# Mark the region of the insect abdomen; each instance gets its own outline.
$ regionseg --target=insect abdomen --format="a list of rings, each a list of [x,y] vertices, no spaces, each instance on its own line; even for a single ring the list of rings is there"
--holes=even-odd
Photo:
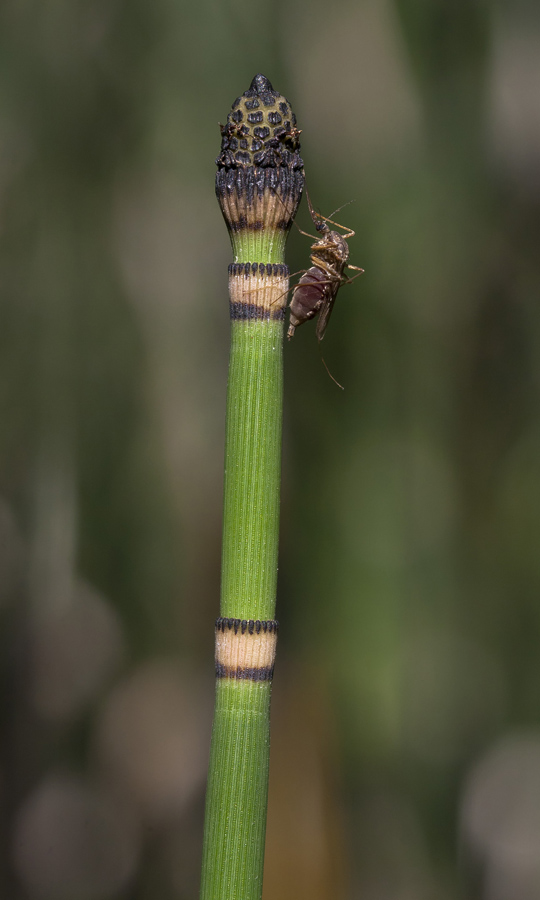
[[[328,283],[328,276],[319,268],[314,266],[307,270],[294,289],[290,307],[290,322],[287,334],[288,338],[292,338],[297,327],[317,315],[325,299],[325,293]]]

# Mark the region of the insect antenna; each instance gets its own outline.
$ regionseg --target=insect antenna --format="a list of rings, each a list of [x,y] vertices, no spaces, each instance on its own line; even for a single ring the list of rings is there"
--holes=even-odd
[[[327,217],[316,211],[313,206],[306,187],[305,191],[310,213],[312,219],[317,230],[324,233],[329,230],[327,223],[334,225],[346,232],[346,239],[353,236],[355,232],[348,228],[334,221],[331,217]],[[332,216],[348,205],[354,202],[354,200],[350,200],[340,206],[331,214]]]
[[[325,227],[323,224],[324,217],[315,210],[312,204],[307,188],[305,188],[306,197],[310,214],[315,226],[317,231],[324,231]]]
[[[319,239],[318,237],[304,231],[299,227],[297,223],[293,219],[293,223],[299,232],[301,234],[310,238],[315,241],[318,241]]]
[[[323,226],[321,222],[332,224],[346,232],[346,239],[353,236],[356,232],[334,221],[331,217],[327,217],[315,211],[311,202],[308,192],[306,187],[305,191],[310,213],[317,230],[320,231],[329,230],[327,226]],[[350,200],[335,210],[332,214],[332,217],[334,215],[346,206],[356,201]],[[316,219],[320,220],[318,224]]]

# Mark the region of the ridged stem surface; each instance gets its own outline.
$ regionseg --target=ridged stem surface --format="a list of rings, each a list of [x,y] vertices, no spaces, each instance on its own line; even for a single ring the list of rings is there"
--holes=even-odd
[[[222,574],[221,616],[259,620],[273,619],[275,614],[279,520],[282,412],[282,363],[283,323],[279,321],[243,321],[232,322],[227,409]]]
[[[269,711],[271,684],[267,681],[262,683],[219,680],[217,684],[215,712],[207,793],[207,810],[201,894],[202,900],[260,900],[262,890],[269,762]]]
[[[222,618],[238,620],[265,621],[274,619],[276,593],[281,459],[283,322],[267,318],[232,321],[227,407],[221,610]],[[218,678],[208,781],[201,900],[261,900],[269,759],[269,716],[271,681],[266,676],[264,682],[246,678]],[[256,672],[255,659],[251,668]]]

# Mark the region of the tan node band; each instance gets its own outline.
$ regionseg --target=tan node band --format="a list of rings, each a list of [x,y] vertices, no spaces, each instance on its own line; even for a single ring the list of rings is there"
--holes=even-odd
[[[216,622],[215,654],[216,678],[258,681],[272,681],[276,649],[278,625],[277,621],[244,620],[229,618],[218,618]]]
[[[232,264],[229,268],[229,290],[231,319],[237,319],[282,320],[284,316],[284,309],[286,305],[289,285],[288,279],[289,271],[287,266],[283,265],[246,264]]]

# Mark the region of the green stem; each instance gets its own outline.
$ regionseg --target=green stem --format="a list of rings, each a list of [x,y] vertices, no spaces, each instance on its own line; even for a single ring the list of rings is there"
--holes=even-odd
[[[217,193],[230,232],[236,261],[230,268],[231,348],[227,400],[221,611],[216,627],[216,700],[207,791],[201,891],[201,900],[261,900],[269,757],[269,710],[277,627],[275,620],[281,454],[283,320],[289,274],[283,262],[285,240],[300,199],[303,175],[294,118],[285,98],[276,93],[265,77],[258,75],[245,95],[236,101],[223,129],[222,153],[218,160]],[[275,138],[266,151],[265,137]]]
[[[232,684],[222,681],[217,684],[215,713],[208,782],[201,896],[205,900],[237,900],[255,900],[261,897],[265,840],[269,753],[269,727],[270,683],[258,683]]]
[[[222,616],[241,619],[266,620],[273,619],[275,614],[279,520],[281,441],[282,415],[282,361],[283,323],[279,321],[240,321],[232,321],[227,407],[221,609]]]

